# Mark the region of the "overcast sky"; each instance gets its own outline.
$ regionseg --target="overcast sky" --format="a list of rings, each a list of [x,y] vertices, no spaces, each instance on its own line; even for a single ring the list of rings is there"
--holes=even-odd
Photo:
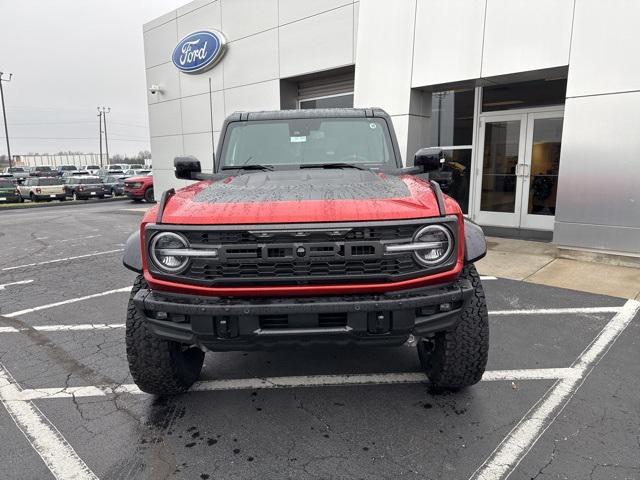
[[[112,107],[107,119],[110,154],[123,153],[133,154],[149,148],[142,28],[144,23],[188,2],[182,0],[0,0],[0,71],[14,73],[12,82],[3,84],[12,154],[25,154],[30,152],[51,153],[68,150],[90,152],[98,152],[98,123],[96,106],[103,105]],[[0,128],[0,154],[6,154],[4,131]]]

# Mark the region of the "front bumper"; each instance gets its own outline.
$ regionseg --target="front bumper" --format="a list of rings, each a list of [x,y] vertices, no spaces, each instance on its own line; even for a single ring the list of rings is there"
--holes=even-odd
[[[459,320],[461,311],[472,294],[473,288],[469,281],[460,279],[451,284],[383,294],[278,298],[254,298],[204,297],[169,293],[142,289],[134,296],[134,302],[153,333],[162,338],[187,344],[193,344],[215,351],[266,349],[289,345],[334,344],[401,345],[411,335],[424,336],[454,328]]]
[[[139,189],[129,189],[125,188],[124,190],[124,194],[131,199],[142,199],[144,198],[145,190],[141,188]]]

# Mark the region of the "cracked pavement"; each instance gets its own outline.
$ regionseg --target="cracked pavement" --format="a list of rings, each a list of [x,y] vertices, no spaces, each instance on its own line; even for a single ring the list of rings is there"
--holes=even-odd
[[[196,392],[169,398],[133,395],[117,387],[132,383],[126,364],[123,328],[69,331],[38,331],[32,326],[123,323],[128,293],[118,293],[8,318],[2,314],[132,285],[134,275],[121,267],[120,253],[0,272],[0,284],[28,280],[33,283],[9,286],[0,291],[0,327],[14,327],[20,331],[0,334],[0,361],[23,389],[99,386],[104,395],[32,400],[100,479],[244,479],[409,478],[453,479],[468,478],[554,382],[550,380],[485,381],[463,392],[436,395],[424,384],[373,385]],[[640,479],[640,319],[636,318],[586,379],[582,387],[511,474],[510,479]],[[135,230],[141,214],[126,211],[127,203],[2,212],[0,220],[4,248],[0,250],[0,268],[121,248],[129,233]],[[415,348],[405,346],[390,349],[336,348],[259,352],[207,353],[202,380],[330,374],[420,372]],[[491,319],[490,370],[569,367],[614,314],[610,312],[566,315],[497,316]],[[619,306],[624,300],[513,281],[497,280],[485,283],[490,310]],[[38,479],[54,478],[4,409],[0,408],[2,478]]]

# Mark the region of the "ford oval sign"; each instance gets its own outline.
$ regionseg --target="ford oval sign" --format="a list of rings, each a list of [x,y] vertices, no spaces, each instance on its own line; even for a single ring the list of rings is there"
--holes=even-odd
[[[180,70],[184,72],[193,74],[203,72],[211,68],[221,60],[226,48],[226,40],[223,34],[214,30],[208,30],[204,31],[199,31],[189,34],[180,41],[175,48],[172,55],[172,60],[175,66]]]

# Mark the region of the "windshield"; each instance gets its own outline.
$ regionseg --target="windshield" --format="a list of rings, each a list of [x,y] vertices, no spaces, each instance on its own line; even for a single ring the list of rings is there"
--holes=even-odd
[[[86,169],[99,169],[100,167],[96,165],[89,165],[84,168]]]
[[[40,178],[37,185],[44,186],[58,185],[63,184],[61,180],[57,178]]]
[[[60,166],[59,168],[64,171],[76,170],[78,169],[74,166]]]
[[[101,183],[99,178],[97,177],[84,177],[86,178],[81,178],[77,179],[80,181],[78,183],[86,185],[91,184],[97,184]]]
[[[39,167],[35,167],[35,171],[51,171],[51,168],[48,166],[43,166]]]
[[[371,168],[397,168],[386,121],[378,118],[307,118],[297,119],[234,122],[229,125],[225,137],[221,159],[221,168],[239,168],[254,165],[267,165],[283,169],[296,169],[301,166],[346,163]]]
[[[11,167],[6,170],[10,173],[13,173],[24,172],[24,169],[20,167]]]
[[[14,187],[13,183],[11,181],[3,179],[0,179],[0,188],[3,188]]]

